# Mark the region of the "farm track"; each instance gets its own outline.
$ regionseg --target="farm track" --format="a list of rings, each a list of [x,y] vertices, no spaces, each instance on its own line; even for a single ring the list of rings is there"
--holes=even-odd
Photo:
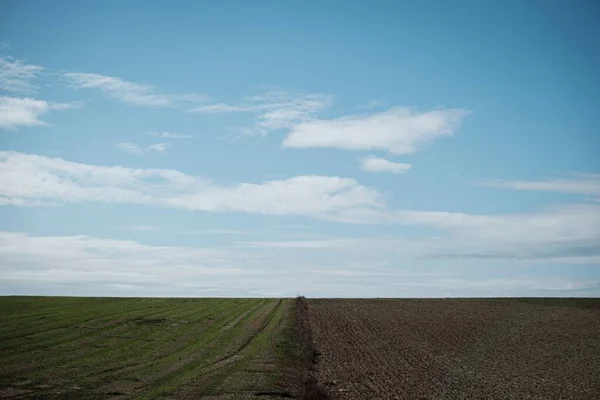
[[[265,310],[253,320],[253,325],[246,330],[242,341],[238,343],[224,355],[213,361],[200,365],[196,368],[190,371],[189,376],[193,376],[195,381],[188,385],[183,385],[186,389],[180,393],[180,397],[191,398],[196,398],[206,396],[216,387],[223,384],[233,371],[240,368],[243,363],[253,356],[249,350],[254,341],[259,340],[261,336],[264,336],[266,330],[275,331],[280,326],[281,318],[275,319],[281,306],[281,300],[279,300],[276,305]],[[227,390],[218,390],[220,396],[233,394],[240,395],[239,389],[232,393],[227,393]],[[273,371],[268,368],[258,372],[259,374],[265,372],[270,373]],[[212,384],[206,385],[206,377],[210,380]],[[257,396],[257,392],[251,394],[255,399]],[[253,373],[252,371],[244,370],[245,373]],[[202,377],[199,381],[196,377]],[[262,360],[268,363],[268,360]]]
[[[198,376],[207,374],[206,370],[211,368],[218,369],[220,364],[225,367],[224,361],[229,359],[235,362],[233,358],[246,346],[257,332],[252,329],[251,324],[259,324],[263,330],[262,321],[262,313],[266,312],[271,313],[281,302],[268,301],[246,311],[232,321],[227,323],[214,332],[201,347],[199,352],[190,352],[178,362],[172,363],[166,371],[168,373],[159,378],[161,383],[149,394],[153,395],[157,394],[164,395],[173,387],[186,386]],[[232,329],[240,324],[239,330]],[[259,314],[254,316],[253,312]]]
[[[308,301],[313,340],[318,356],[316,377],[334,399],[594,399],[600,391],[600,303],[568,301],[558,304],[512,299],[380,299],[318,299]]]

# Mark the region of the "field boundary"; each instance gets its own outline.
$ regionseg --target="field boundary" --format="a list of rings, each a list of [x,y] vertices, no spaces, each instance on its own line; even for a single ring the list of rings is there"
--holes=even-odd
[[[296,298],[295,311],[295,318],[294,325],[296,337],[301,340],[304,345],[303,352],[303,359],[305,372],[303,378],[303,392],[301,398],[303,400],[329,400],[330,397],[328,393],[319,383],[317,378],[315,369],[318,361],[318,352],[315,348],[312,336],[309,313],[308,310],[309,305],[305,297],[301,296]]]

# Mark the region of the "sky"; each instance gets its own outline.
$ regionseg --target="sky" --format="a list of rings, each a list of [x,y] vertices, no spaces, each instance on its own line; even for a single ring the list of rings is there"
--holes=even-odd
[[[99,2],[2,0],[0,4],[0,294],[113,296],[380,297],[600,296],[600,50],[600,5],[594,1],[343,1],[103,1]]]

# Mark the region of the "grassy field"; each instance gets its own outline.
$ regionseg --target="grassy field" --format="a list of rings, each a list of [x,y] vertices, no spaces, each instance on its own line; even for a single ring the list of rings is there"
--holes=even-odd
[[[302,380],[302,349],[294,340],[293,299],[143,299],[23,297],[0,297],[0,397],[23,398],[144,398],[271,398],[297,396],[302,389],[298,385]]]

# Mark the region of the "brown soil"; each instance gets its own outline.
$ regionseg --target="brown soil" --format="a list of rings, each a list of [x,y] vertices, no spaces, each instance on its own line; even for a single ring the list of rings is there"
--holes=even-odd
[[[312,338],[317,356],[316,377],[333,399],[600,399],[600,300],[549,299],[318,299],[308,301]]]
[[[293,335],[295,346],[290,346],[291,352],[296,356],[292,357],[287,357],[288,360],[296,360],[297,366],[296,370],[302,371],[302,386],[303,388],[301,398],[303,400],[328,400],[329,398],[327,391],[319,385],[316,375],[315,367],[317,360],[317,352],[314,347],[310,325],[310,319],[308,311],[308,304],[306,298],[298,297],[295,303],[295,318],[293,322]]]

